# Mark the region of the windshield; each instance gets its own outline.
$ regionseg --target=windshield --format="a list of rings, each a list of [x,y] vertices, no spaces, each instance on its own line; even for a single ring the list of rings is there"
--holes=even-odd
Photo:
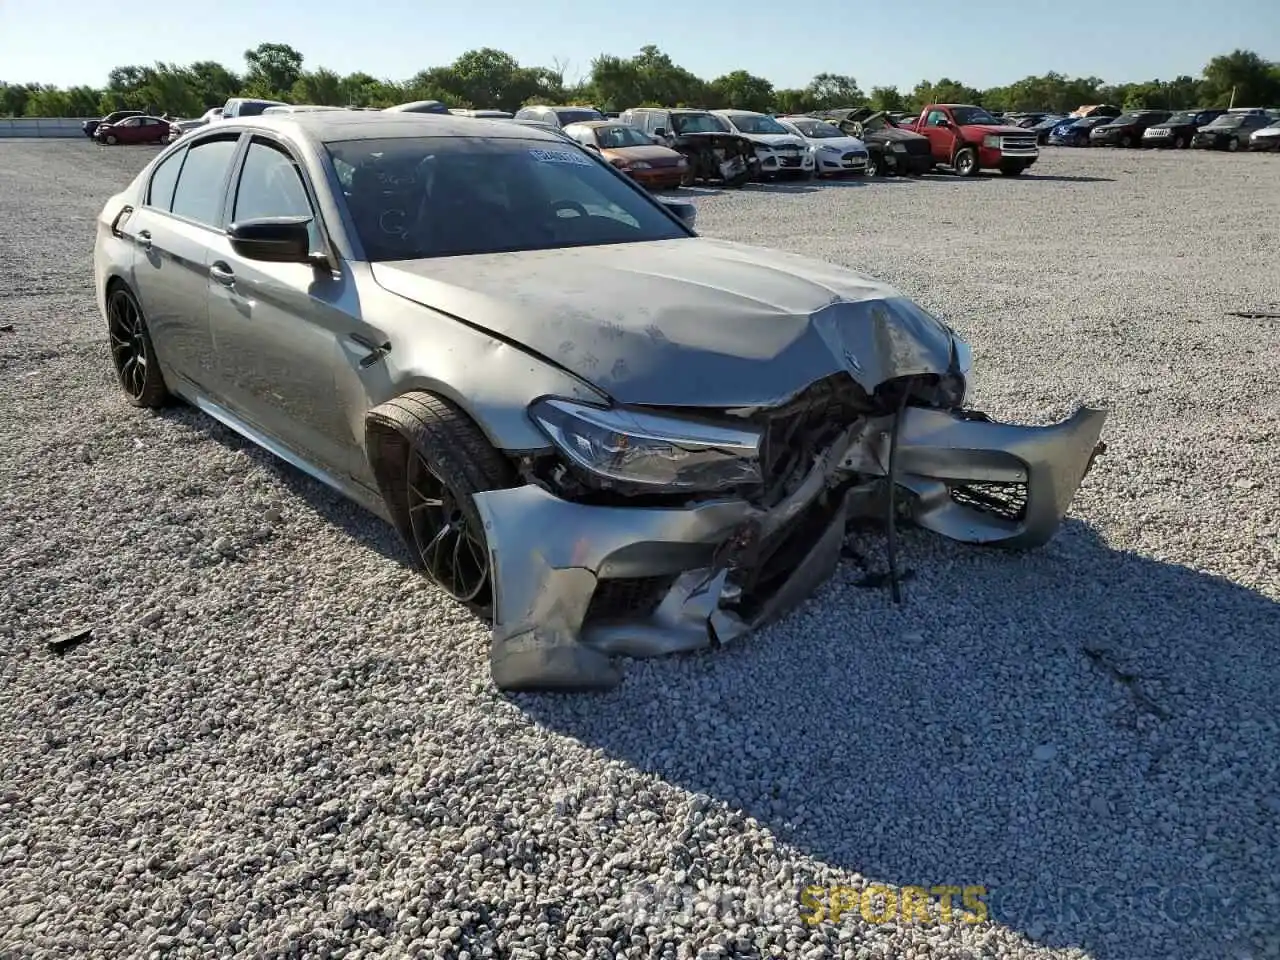
[[[1199,112],[1191,111],[1179,112],[1174,114],[1165,122],[1170,125],[1188,125],[1197,123],[1200,116]]]
[[[959,106],[951,109],[954,120],[960,125],[981,124],[1002,125],[1002,121],[994,117],[988,112],[979,107]]]
[[[542,140],[408,137],[334,142],[325,145],[343,187],[344,199],[368,258],[373,262],[674,239],[689,236],[659,205],[579,147]]]
[[[725,124],[717,117],[708,113],[687,113],[685,114],[671,114],[671,121],[673,132],[679,134],[702,133],[717,133],[728,132]]]
[[[778,121],[768,116],[741,113],[729,115],[733,124],[743,134],[766,135],[787,134],[788,132]]]
[[[566,109],[556,109],[554,113],[562,126],[574,123],[605,119],[598,111],[590,108],[570,108]]]
[[[791,120],[791,124],[804,136],[811,139],[828,139],[841,138],[846,135],[838,128],[831,124],[818,120]]]
[[[1244,117],[1240,115],[1225,114],[1212,121],[1208,126],[1216,128],[1233,128],[1241,126],[1244,122]]]
[[[614,149],[653,145],[653,140],[634,127],[620,124],[596,127],[594,133],[598,146],[605,149]]]

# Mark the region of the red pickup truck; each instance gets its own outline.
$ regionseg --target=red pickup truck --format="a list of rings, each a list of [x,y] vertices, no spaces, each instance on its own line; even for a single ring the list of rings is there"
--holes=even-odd
[[[975,176],[983,169],[997,169],[1006,176],[1017,176],[1036,162],[1039,155],[1036,134],[1029,130],[1004,123],[980,107],[970,105],[930,104],[924,107],[916,120],[900,122],[898,126],[926,136],[930,140],[934,163],[952,167],[960,176]]]

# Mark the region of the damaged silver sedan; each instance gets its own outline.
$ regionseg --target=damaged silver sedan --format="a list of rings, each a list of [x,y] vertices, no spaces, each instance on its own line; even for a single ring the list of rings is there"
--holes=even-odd
[[[905,520],[962,542],[1030,549],[1053,536],[1100,447],[1104,411],[1084,408],[1057,426],[1000,424],[966,407],[972,354],[956,333],[894,290],[832,264],[695,236],[691,207],[665,204],[588,152],[552,133],[499,121],[336,111],[229,121],[179,140],[107,204],[98,222],[96,285],[120,386],[138,407],[182,398],[395,524],[419,564],[445,591],[493,623],[491,670],[497,686],[508,690],[609,688],[621,679],[614,659],[694,650],[733,640],[796,605],[833,573],[849,523],[868,516],[888,526],[891,559],[896,525]]]

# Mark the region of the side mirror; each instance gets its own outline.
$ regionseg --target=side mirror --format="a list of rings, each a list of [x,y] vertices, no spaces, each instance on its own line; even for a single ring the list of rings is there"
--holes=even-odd
[[[695,226],[697,217],[697,207],[692,203],[686,201],[661,198],[661,202],[692,230]]]
[[[229,225],[226,232],[234,251],[247,259],[265,262],[290,263],[310,263],[310,231],[311,217],[277,217],[247,220]]]
[[[666,128],[662,127],[657,127],[654,131],[653,135],[655,139],[660,140],[666,137],[667,133]]]
[[[585,149],[591,150],[599,154],[601,151],[599,146],[593,143],[588,143],[583,145],[587,148]]]

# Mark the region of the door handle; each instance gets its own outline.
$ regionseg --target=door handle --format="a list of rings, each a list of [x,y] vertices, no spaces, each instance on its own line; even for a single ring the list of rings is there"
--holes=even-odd
[[[137,233],[137,240],[140,246],[146,250],[150,250],[153,244],[151,232],[149,230],[143,229]]]
[[[211,264],[209,271],[210,276],[215,282],[228,287],[233,286],[235,282],[235,275],[228,265],[221,261]]]
[[[378,344],[358,334],[349,334],[349,340],[368,352],[359,362],[360,368],[366,368],[380,361],[385,355],[391,351],[391,345],[389,341]]]

